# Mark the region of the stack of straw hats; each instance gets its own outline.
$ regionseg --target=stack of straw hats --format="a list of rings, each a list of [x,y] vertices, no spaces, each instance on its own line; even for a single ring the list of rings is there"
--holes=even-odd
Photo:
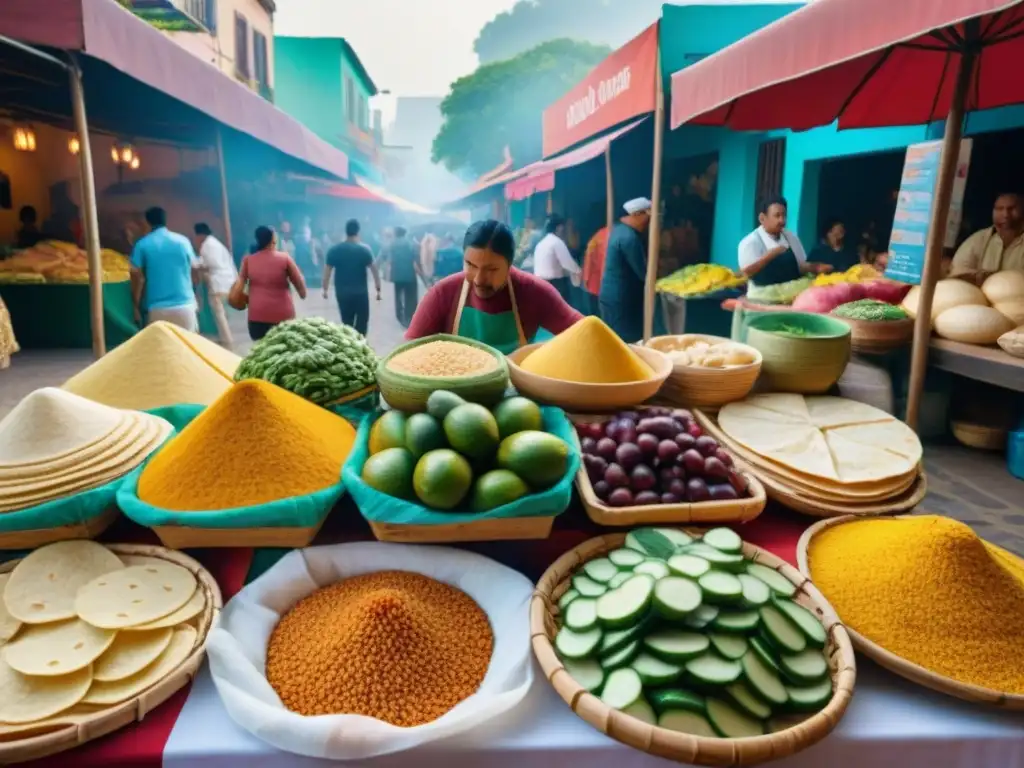
[[[174,431],[170,423],[152,415],[108,407],[56,388],[43,388],[27,396],[0,422],[0,512],[9,512],[32,507],[95,488],[113,481],[140,465]]]
[[[115,408],[146,410],[181,404],[209,405],[230,387],[241,358],[197,334],[191,333],[166,322],[157,322],[149,326],[65,382],[64,390]]]

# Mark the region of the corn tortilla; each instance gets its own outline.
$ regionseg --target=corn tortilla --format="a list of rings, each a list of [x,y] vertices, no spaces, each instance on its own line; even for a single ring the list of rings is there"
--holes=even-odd
[[[173,629],[167,628],[133,632],[118,632],[115,640],[93,666],[93,681],[110,682],[125,679],[140,672],[159,657],[172,641]]]
[[[88,692],[92,682],[91,668],[87,667],[67,675],[56,677],[40,677],[21,675],[0,658],[0,723],[11,724],[31,723],[53,716],[78,704]]]
[[[134,697],[165,678],[190,656],[198,634],[195,629],[186,625],[174,630],[169,644],[156,660],[134,675],[120,680],[109,682],[94,682],[83,700],[86,704],[113,705]]]
[[[89,666],[107,650],[114,641],[116,632],[95,627],[76,618],[63,621],[29,626],[16,638],[0,649],[0,654],[13,669],[25,675],[52,677],[69,674]]]
[[[196,577],[184,567],[168,562],[157,564],[128,567],[93,579],[78,590],[73,606],[78,616],[94,626],[115,629],[146,623],[170,614],[186,604],[196,589]]]

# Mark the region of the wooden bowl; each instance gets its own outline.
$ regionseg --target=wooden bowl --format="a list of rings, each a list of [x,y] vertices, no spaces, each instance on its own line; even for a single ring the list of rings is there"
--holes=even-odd
[[[644,345],[665,353],[680,342],[692,339],[705,341],[710,344],[729,343],[748,351],[756,358],[751,364],[724,368],[711,368],[687,365],[673,361],[673,371],[659,393],[660,400],[684,407],[716,407],[745,398],[753,388],[762,369],[762,354],[756,348],[722,337],[699,334],[684,334],[677,336],[663,336],[650,339]]]
[[[833,697],[824,709],[785,729],[758,737],[738,739],[721,739],[701,737],[652,726],[607,706],[598,698],[581,687],[564,668],[553,647],[553,640],[559,625],[558,599],[567,591],[572,574],[584,563],[623,545],[625,534],[617,533],[590,539],[564,554],[548,568],[538,583],[530,602],[530,627],[532,648],[545,676],[563,699],[577,715],[606,735],[636,749],[681,763],[708,766],[750,766],[791,755],[814,744],[827,736],[843,716],[853,694],[856,672],[853,648],[849,636],[831,607],[817,589],[794,568],[766,550],[744,543],[743,554],[761,564],[774,569],[799,588],[794,600],[817,615],[827,630],[827,650],[833,683]]]
[[[912,340],[914,325],[915,321],[911,318],[888,321],[872,321],[858,320],[841,317],[833,314],[831,316],[849,326],[851,330],[851,348],[853,352],[868,354],[881,354],[907,346]]]
[[[536,343],[519,348],[507,358],[511,382],[520,394],[541,403],[557,406],[568,411],[600,413],[622,409],[638,405],[656,395],[672,372],[673,366],[671,360],[661,352],[638,345],[630,345],[631,349],[653,369],[655,376],[649,380],[617,384],[590,384],[565,381],[530,373],[519,366],[530,354],[543,344]]]
[[[771,391],[817,394],[826,393],[841,377],[849,361],[851,352],[851,328],[837,318],[812,313],[790,312],[776,312],[755,316],[748,321],[745,335],[747,343],[760,351],[763,357],[762,372]],[[793,336],[780,331],[786,325],[798,326],[816,334],[811,336]]]
[[[1008,430],[1004,428],[999,428],[963,421],[951,421],[951,429],[956,439],[965,446],[982,450],[1001,451],[1006,449],[1008,436]]]
[[[112,544],[107,547],[119,556],[142,556],[162,559],[181,566],[193,573],[206,596],[206,605],[202,613],[190,622],[197,629],[197,640],[190,655],[164,679],[134,697],[119,704],[81,711],[77,707],[41,722],[22,725],[0,725],[0,765],[29,761],[56,754],[101,737],[136,722],[141,722],[146,715],[164,702],[193,679],[201,665],[209,632],[222,607],[222,596],[217,582],[203,566],[183,553],[149,545]],[[0,565],[0,573],[10,572],[18,562],[13,560]]]
[[[1024,711],[1024,695],[1006,693],[983,687],[960,682],[934,672],[894,654],[850,628],[845,628],[856,650],[890,671],[912,682],[938,692],[971,702],[992,705],[1008,710]],[[797,550],[797,560],[800,571],[809,579],[810,573],[808,554],[810,544],[815,535],[828,528],[857,520],[856,516],[848,516],[819,521],[807,529],[798,541]]]

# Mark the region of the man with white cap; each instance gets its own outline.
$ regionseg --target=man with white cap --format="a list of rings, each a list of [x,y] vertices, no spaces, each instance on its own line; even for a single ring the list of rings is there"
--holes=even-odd
[[[643,333],[643,314],[645,283],[647,268],[646,242],[643,236],[650,224],[651,200],[641,197],[626,202],[623,207],[626,213],[614,227],[609,236],[599,300],[602,319],[625,341],[631,343],[641,340]]]

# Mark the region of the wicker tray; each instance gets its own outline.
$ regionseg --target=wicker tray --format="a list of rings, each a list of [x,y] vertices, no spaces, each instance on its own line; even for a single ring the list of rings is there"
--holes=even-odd
[[[407,543],[451,543],[489,541],[544,539],[550,535],[555,516],[538,516],[514,518],[496,518],[445,525],[410,525],[368,521],[374,535],[379,541]]]
[[[951,429],[956,439],[965,446],[981,450],[1000,451],[1007,449],[1008,429],[993,427],[962,421],[951,421]]]
[[[326,520],[327,514],[316,525],[307,527],[214,528],[206,528],[170,525],[156,526],[152,528],[163,544],[170,549],[177,549],[237,547],[258,548],[265,547],[302,548],[311,544]]]
[[[932,690],[971,702],[992,705],[1015,711],[1024,710],[1024,695],[1005,693],[982,687],[959,682],[911,662],[883,648],[847,626],[846,630],[856,650],[890,671],[912,682]],[[810,579],[808,551],[812,538],[826,528],[855,520],[855,515],[821,521],[813,525],[804,532],[797,544],[797,558],[800,571]]]
[[[75,524],[42,529],[15,531],[0,533],[0,550],[19,550],[32,549],[59,541],[77,539],[92,539],[104,532],[118,517],[119,509],[112,503],[108,508],[98,515]]]
[[[211,574],[193,559],[181,553],[150,545],[113,544],[107,547],[117,554],[147,556],[166,560],[186,568],[196,576],[200,587],[206,594],[206,608],[194,621],[198,636],[192,653],[167,677],[132,699],[97,711],[55,716],[44,725],[0,726],[0,764],[18,763],[41,758],[73,748],[139,721],[191,681],[197,672],[204,657],[206,640],[215,618],[222,607],[222,598],[219,586]],[[0,565],[0,573],[10,572],[18,561],[14,560]]]
[[[739,739],[715,739],[690,735],[652,726],[608,707],[595,696],[587,692],[566,672],[552,645],[558,624],[558,600],[567,589],[570,576],[582,563],[623,545],[626,535],[617,533],[591,539],[562,555],[544,574],[538,584],[530,603],[530,627],[533,650],[546,677],[558,693],[577,715],[603,733],[627,745],[654,755],[683,763],[710,766],[748,766],[791,755],[819,741],[829,734],[845,712],[854,691],[856,669],[853,648],[849,636],[832,609],[816,588],[793,567],[763,549],[744,543],[743,553],[758,562],[774,569],[799,587],[795,600],[818,615],[828,632],[828,653],[834,689],[833,697],[823,710],[783,730],[759,737]]]
[[[753,347],[722,337],[699,334],[682,334],[677,336],[663,336],[650,339],[644,346],[664,352],[663,348],[673,340],[680,340],[689,338],[706,341],[711,344],[730,343],[748,350],[756,359],[751,364],[726,368],[708,368],[686,365],[674,362],[672,372],[658,393],[657,400],[678,407],[717,407],[745,398],[753,388],[761,371],[762,354]]]

